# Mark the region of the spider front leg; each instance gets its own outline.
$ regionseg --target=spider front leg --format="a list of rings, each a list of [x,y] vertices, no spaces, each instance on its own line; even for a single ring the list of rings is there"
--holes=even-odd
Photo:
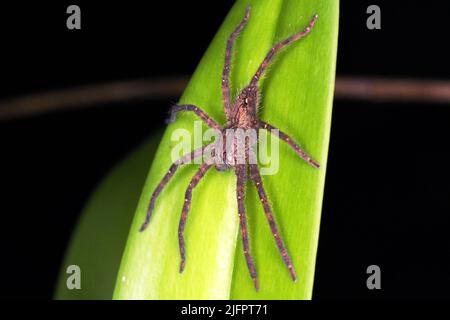
[[[292,138],[277,128],[263,121],[259,121],[259,128],[265,129],[267,130],[272,134],[277,135],[277,137],[286,142],[301,158],[311,166],[315,168],[319,168],[320,167],[319,163],[311,158],[299,145],[294,142]]]
[[[151,216],[153,211],[156,200],[159,195],[163,189],[175,173],[178,167],[198,157],[203,155],[203,151],[209,146],[211,146],[211,144],[197,149],[185,155],[181,158],[174,162],[169,169],[152,194],[146,217],[144,222],[141,226],[139,231],[144,231],[147,227],[150,221]]]
[[[189,111],[193,112],[208,126],[215,129],[220,130],[221,130],[221,126],[216,122],[204,111],[198,107],[194,105],[176,105],[171,108],[169,117],[166,121],[167,123],[171,123],[175,121],[176,117],[176,114],[181,111]]]
[[[184,269],[185,265],[185,249],[184,234],[184,230],[191,203],[192,196],[192,192],[199,182],[204,176],[207,171],[213,165],[208,163],[203,163],[190,182],[188,187],[185,193],[184,203],[178,229],[179,246],[181,258],[180,269],[180,273],[182,273]]]
[[[257,189],[258,194],[261,202],[272,233],[274,237],[279,251],[281,255],[283,260],[289,271],[291,277],[293,281],[296,281],[296,273],[293,266],[291,259],[283,242],[280,235],[271,210],[268,200],[259,171],[257,164],[250,164],[250,172],[251,178]]]
[[[316,22],[318,18],[318,16],[316,13],[312,18],[307,26],[301,31],[281,41],[271,48],[269,51],[250,82],[250,86],[256,86],[259,80],[267,68],[274,56],[281,50],[285,47],[294,42],[306,36],[310,33]]]
[[[236,28],[228,38],[226,46],[225,59],[222,76],[222,90],[225,113],[228,120],[230,118],[231,110],[231,103],[229,81],[229,77],[231,66],[231,61],[234,43],[237,37],[244,27],[248,21],[250,14],[250,7],[248,6],[245,13],[244,17]]]
[[[259,286],[256,269],[251,255],[250,250],[248,235],[247,222],[245,208],[245,185],[247,177],[246,174],[246,170],[247,170],[245,165],[237,165],[235,171],[237,178],[237,190],[236,188],[238,207],[238,211],[240,223],[240,228],[242,239],[244,253],[247,265],[256,290],[259,291]]]

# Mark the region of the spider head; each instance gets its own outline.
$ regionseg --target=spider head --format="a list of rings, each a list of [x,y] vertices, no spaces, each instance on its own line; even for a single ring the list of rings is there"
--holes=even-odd
[[[233,116],[231,120],[231,124],[237,127],[248,128],[253,126],[256,119],[256,114],[259,102],[259,91],[257,87],[253,86],[248,86],[241,91],[236,99],[233,110]]]

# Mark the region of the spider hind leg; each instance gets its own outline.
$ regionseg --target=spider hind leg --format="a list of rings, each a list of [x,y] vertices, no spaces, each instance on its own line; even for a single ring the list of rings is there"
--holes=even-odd
[[[278,249],[287,268],[288,268],[291,278],[295,282],[297,278],[295,270],[290,257],[284,244],[274,219],[270,205],[269,206],[268,200],[258,168],[256,164],[250,164],[250,175],[252,180],[255,185],[267,219]]]
[[[236,195],[237,193],[238,211],[240,224],[240,228],[242,239],[244,253],[247,265],[256,291],[259,291],[259,284],[256,269],[250,252],[250,248],[248,236],[248,232],[246,215],[245,208],[245,183],[247,178],[246,175],[246,165],[238,165],[236,168],[237,184]]]
[[[180,266],[180,273],[184,271],[186,257],[185,252],[184,230],[187,218],[190,208],[192,197],[192,192],[194,188],[198,185],[199,181],[203,178],[205,174],[212,165],[204,162],[196,173],[191,180],[187,189],[185,193],[184,202],[182,212],[180,219],[178,231],[179,245],[181,259]]]
[[[194,159],[199,157],[203,155],[203,151],[209,146],[211,146],[211,144],[197,149],[191,152],[186,154],[182,157],[173,163],[160,182],[157,186],[152,194],[145,219],[145,220],[138,231],[142,232],[147,228],[151,218],[155,205],[156,200],[164,188],[173,176],[178,168],[180,166],[189,162]]]

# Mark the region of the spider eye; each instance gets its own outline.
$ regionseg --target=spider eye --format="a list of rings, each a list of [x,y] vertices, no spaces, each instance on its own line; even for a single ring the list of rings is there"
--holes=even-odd
[[[248,103],[248,98],[244,98],[246,99],[244,100],[247,105]]]

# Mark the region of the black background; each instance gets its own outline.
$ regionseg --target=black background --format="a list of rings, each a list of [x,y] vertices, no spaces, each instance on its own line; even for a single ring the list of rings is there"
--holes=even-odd
[[[424,103],[375,103],[335,100],[314,294],[314,299],[441,299],[450,297],[449,255],[450,205],[450,153],[448,146],[450,106]],[[166,111],[172,101],[122,103],[86,110],[54,113],[0,123],[0,132],[1,296],[8,298],[51,298],[63,254],[79,212],[95,185],[114,164],[158,128],[162,128]],[[88,1],[3,4],[0,8],[0,99],[46,90],[100,82],[192,73],[233,2],[224,1],[183,1],[156,5],[154,1],[113,3]],[[427,78],[446,79],[450,73],[449,51],[445,45],[450,30],[448,19],[450,6],[442,1],[413,2],[409,1],[342,1],[338,54],[337,75]],[[82,9],[82,30],[69,32],[66,27],[66,7],[77,3]],[[371,31],[366,28],[366,7],[378,3],[382,12],[382,30]],[[380,265],[382,272],[382,289],[371,291],[366,288],[366,267],[372,264]]]

